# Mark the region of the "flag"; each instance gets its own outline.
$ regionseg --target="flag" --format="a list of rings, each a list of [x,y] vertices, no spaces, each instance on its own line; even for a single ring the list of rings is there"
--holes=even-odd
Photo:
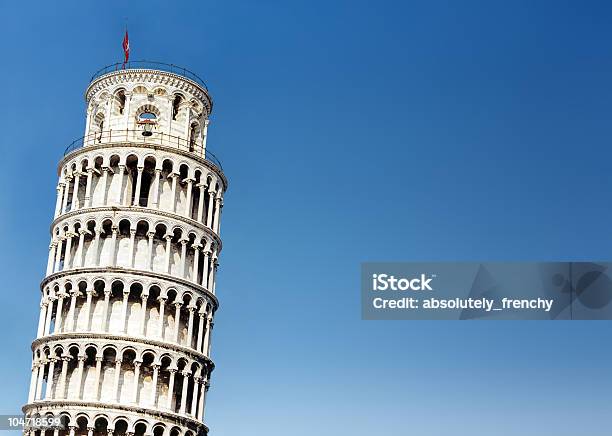
[[[125,64],[128,62],[129,58],[130,49],[129,42],[128,33],[127,29],[126,29],[122,45],[124,53],[124,57],[123,68],[125,68]]]

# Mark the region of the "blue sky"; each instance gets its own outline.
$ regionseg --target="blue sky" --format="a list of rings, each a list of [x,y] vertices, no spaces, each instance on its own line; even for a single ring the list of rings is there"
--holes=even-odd
[[[612,5],[606,2],[500,1],[310,1],[92,2],[3,2],[0,6],[0,67],[3,168],[0,177],[4,311],[0,321],[4,351],[0,364],[0,413],[16,413],[27,398],[30,363],[29,347],[38,320],[39,284],[44,271],[57,180],[55,170],[65,146],[84,132],[84,91],[94,70],[120,60],[124,18],[128,16],[132,58],[158,60],[186,66],[206,79],[215,102],[209,138],[210,148],[221,158],[231,185],[225,199],[222,232],[224,243],[217,288],[221,303],[215,326],[212,355],[217,365],[207,407],[207,422],[215,436],[254,434],[279,435],[541,435],[610,434],[612,330],[609,322],[368,322],[360,320],[359,267],[363,261],[402,260],[608,260],[612,259],[612,128]]]

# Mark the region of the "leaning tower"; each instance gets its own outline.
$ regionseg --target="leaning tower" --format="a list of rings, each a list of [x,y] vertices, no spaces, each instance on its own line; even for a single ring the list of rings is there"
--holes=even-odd
[[[96,72],[84,94],[87,106],[85,136],[69,145],[58,167],[59,179],[46,274],[41,284],[40,316],[36,338],[32,344],[33,361],[28,403],[22,408],[27,417],[61,416],[62,427],[45,429],[25,428],[31,436],[119,435],[142,436],[186,436],[207,435],[204,412],[213,364],[210,354],[213,319],[218,306],[215,282],[221,243],[219,236],[221,212],[227,182],[220,163],[207,148],[207,131],[213,103],[202,79],[187,70],[166,64],[130,62],[125,69],[118,64]]]

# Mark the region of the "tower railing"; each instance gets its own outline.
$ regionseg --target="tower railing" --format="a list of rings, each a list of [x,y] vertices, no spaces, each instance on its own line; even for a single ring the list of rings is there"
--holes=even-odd
[[[76,150],[84,147],[128,142],[146,145],[162,146],[192,153],[210,162],[223,171],[220,160],[213,153],[196,141],[190,140],[160,132],[150,132],[151,136],[143,136],[143,130],[134,130],[124,129],[122,130],[110,130],[92,133],[84,136],[75,140],[67,146],[64,152],[64,156]]]
[[[195,73],[183,67],[171,64],[160,62],[144,60],[138,60],[134,61],[129,61],[125,63],[121,62],[105,66],[93,74],[90,80],[91,83],[97,78],[105,74],[106,74],[127,69],[147,69],[163,71],[183,76],[199,84],[207,91],[208,91],[205,81]]]

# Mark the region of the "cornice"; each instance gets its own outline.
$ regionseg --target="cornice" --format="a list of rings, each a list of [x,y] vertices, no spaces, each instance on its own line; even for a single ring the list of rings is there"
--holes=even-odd
[[[179,425],[190,428],[195,431],[203,427],[206,434],[209,428],[202,422],[187,416],[180,415],[173,412],[145,407],[120,404],[116,403],[89,401],[53,400],[47,400],[45,401],[37,401],[27,404],[22,407],[22,412],[25,413],[51,408],[56,409],[61,409],[66,407],[73,408],[91,408],[97,411],[106,410],[113,410],[130,412],[151,417],[166,419],[175,422]]]
[[[59,176],[61,173],[61,169],[66,162],[82,153],[88,152],[92,150],[98,150],[108,148],[110,149],[119,147],[132,148],[130,149],[141,148],[159,150],[164,152],[173,153],[192,159],[205,166],[210,170],[215,172],[223,182],[224,186],[224,193],[228,187],[228,181],[223,172],[223,171],[212,162],[200,156],[195,155],[191,152],[181,150],[177,148],[148,143],[138,143],[126,141],[120,141],[116,142],[105,142],[104,144],[94,145],[87,145],[76,149],[63,156],[58,165],[57,171]]]
[[[85,332],[67,332],[65,333],[53,334],[37,338],[31,343],[31,350],[35,351],[37,347],[46,343],[70,339],[96,340],[97,339],[105,340],[110,342],[115,341],[122,341],[148,345],[184,354],[195,360],[203,361],[210,373],[215,369],[214,362],[204,354],[197,351],[191,348],[176,344],[155,340],[149,339],[145,337],[138,337],[126,335],[118,335],[107,333]]]
[[[122,274],[134,276],[148,277],[178,283],[200,293],[214,303],[215,311],[219,308],[219,302],[216,296],[205,288],[188,280],[176,277],[166,274],[142,270],[117,267],[97,267],[93,268],[76,268],[54,273],[47,276],[41,281],[40,288],[42,293],[45,287],[50,282],[56,279],[72,275],[80,275],[86,273],[95,273]]]
[[[105,206],[101,207],[92,207],[88,208],[84,207],[67,213],[61,214],[53,220],[50,226],[50,231],[53,235],[53,227],[64,220],[77,216],[81,214],[85,215],[90,213],[103,212],[122,212],[145,213],[164,217],[176,220],[192,226],[203,231],[215,241],[218,247],[218,254],[220,254],[222,250],[222,242],[219,236],[208,227],[197,221],[178,214],[139,206]]]

